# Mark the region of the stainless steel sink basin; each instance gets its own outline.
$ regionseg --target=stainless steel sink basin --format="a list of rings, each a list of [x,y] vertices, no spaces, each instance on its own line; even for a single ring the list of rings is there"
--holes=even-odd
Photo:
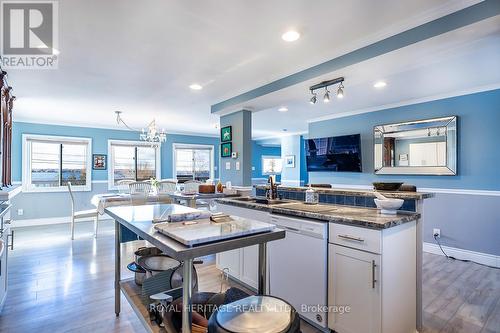
[[[232,200],[240,201],[245,202],[252,202],[262,204],[270,205],[281,204],[289,203],[292,202],[288,200],[276,199],[270,199],[262,197],[239,197],[237,198],[232,198]]]

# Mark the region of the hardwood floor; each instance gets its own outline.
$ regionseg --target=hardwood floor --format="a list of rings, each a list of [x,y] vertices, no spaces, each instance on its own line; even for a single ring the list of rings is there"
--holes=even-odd
[[[114,252],[113,222],[102,221],[97,240],[92,237],[92,223],[83,222],[76,225],[75,240],[71,243],[69,224],[23,228],[16,229],[15,249],[9,255],[9,291],[5,305],[0,317],[0,332],[94,332],[146,332],[126,301],[122,296],[122,313],[118,319],[114,314],[114,268],[113,264]],[[500,332],[500,271],[469,263],[450,261],[440,256],[424,254],[424,278],[425,332],[478,332],[487,333]],[[220,291],[220,273],[209,259],[202,265],[197,267],[199,278],[200,290]],[[133,252],[137,244],[122,245],[123,277],[133,276],[124,266],[133,259]],[[308,324],[303,326],[304,333],[315,332]]]

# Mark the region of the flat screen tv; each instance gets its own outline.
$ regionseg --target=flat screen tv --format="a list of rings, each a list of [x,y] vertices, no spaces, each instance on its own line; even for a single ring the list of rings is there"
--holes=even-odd
[[[307,168],[309,172],[321,171],[346,172],[362,172],[361,155],[361,150],[360,133],[353,135],[349,135],[323,138],[313,139],[308,139],[305,144]]]

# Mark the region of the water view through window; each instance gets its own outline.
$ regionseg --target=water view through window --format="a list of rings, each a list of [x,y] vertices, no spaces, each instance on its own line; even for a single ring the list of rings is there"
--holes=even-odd
[[[87,144],[73,143],[62,143],[38,141],[31,141],[31,185],[38,188],[66,186],[69,181],[76,186],[81,186],[86,185],[87,177]]]
[[[111,162],[113,174],[113,183],[116,187],[122,180],[143,181],[156,177],[156,149],[160,149],[154,147],[117,144],[112,144],[112,158]]]

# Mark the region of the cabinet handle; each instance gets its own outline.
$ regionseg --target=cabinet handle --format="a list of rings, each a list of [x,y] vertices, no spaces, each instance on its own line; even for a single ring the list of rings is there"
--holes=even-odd
[[[372,289],[375,289],[375,284],[377,281],[375,278],[375,268],[378,266],[375,264],[375,260],[372,260]]]
[[[14,250],[14,229],[13,231],[12,229],[11,234],[7,235],[7,245],[8,249],[10,247],[11,250]],[[11,240],[11,244],[9,245],[8,246],[8,242],[9,236]]]
[[[361,238],[348,235],[344,235],[340,234],[339,233],[338,238],[340,238],[348,240],[356,241],[360,242],[364,242],[365,240]]]
[[[300,231],[299,229],[287,226],[282,226],[286,229],[292,231],[298,232]]]

